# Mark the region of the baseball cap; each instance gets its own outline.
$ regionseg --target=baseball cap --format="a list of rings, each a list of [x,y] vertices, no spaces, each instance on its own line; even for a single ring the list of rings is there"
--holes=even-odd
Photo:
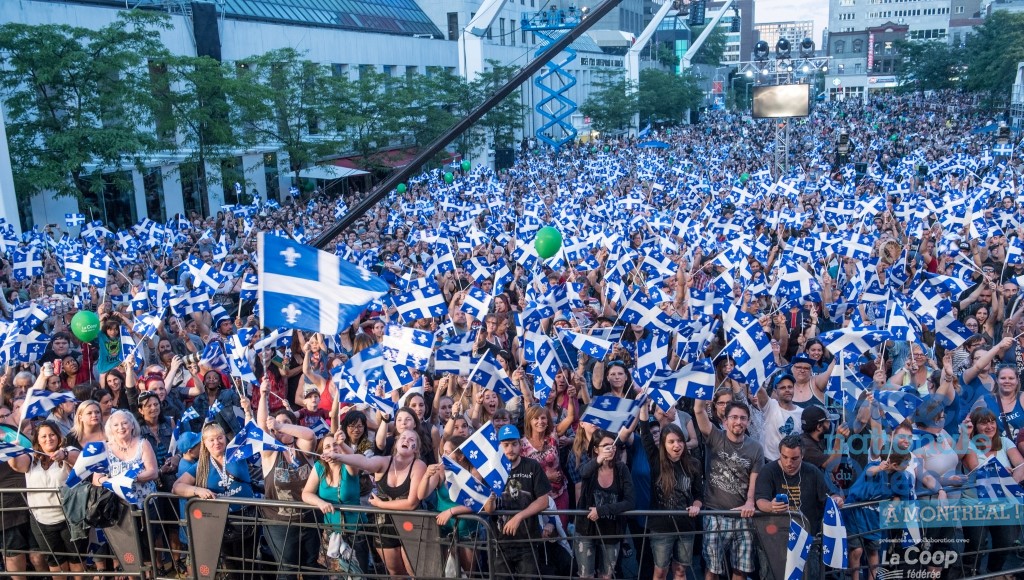
[[[827,413],[822,407],[816,406],[811,406],[804,409],[801,416],[802,430],[806,433],[813,431],[819,423],[826,420],[835,421],[839,419],[838,415]]]
[[[513,425],[506,425],[501,428],[499,435],[499,441],[515,440],[519,440],[521,438],[518,429]]]
[[[798,353],[790,360],[791,366],[801,363],[804,363],[809,365],[814,366],[814,362],[809,356],[804,353]]]
[[[314,394],[320,395],[319,389],[313,385],[309,385],[304,389],[303,394],[303,398],[308,397]]]
[[[177,441],[176,446],[178,452],[184,454],[199,444],[202,439],[200,433],[188,432],[184,432]]]

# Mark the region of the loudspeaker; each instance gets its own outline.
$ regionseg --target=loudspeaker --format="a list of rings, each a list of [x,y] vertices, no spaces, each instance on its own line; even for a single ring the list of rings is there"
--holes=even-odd
[[[504,169],[508,169],[513,167],[515,162],[515,156],[514,149],[510,148],[495,148],[495,159],[494,163],[496,172],[499,172]]]
[[[216,4],[208,2],[194,2],[191,4],[192,10],[193,28],[198,56],[207,56],[221,62],[221,45],[218,25]]]

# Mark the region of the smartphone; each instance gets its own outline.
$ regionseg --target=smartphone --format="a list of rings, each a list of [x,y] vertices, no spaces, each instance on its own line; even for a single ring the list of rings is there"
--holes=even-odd
[[[780,494],[782,493],[775,495],[775,501],[781,503],[789,503],[787,494]]]

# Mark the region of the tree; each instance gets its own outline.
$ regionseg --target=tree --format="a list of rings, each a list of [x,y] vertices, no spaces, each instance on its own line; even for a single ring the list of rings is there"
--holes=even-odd
[[[681,122],[684,111],[698,107],[702,94],[695,78],[687,71],[683,76],[655,69],[645,69],[640,72],[638,99],[641,125],[647,120]]]
[[[230,99],[235,104],[238,124],[242,127],[241,141],[248,144],[280,143],[289,158],[289,168],[298,180],[298,171],[313,164],[319,159],[339,152],[345,143],[336,132],[324,130],[333,128],[330,122],[335,113],[330,106],[329,96],[335,84],[326,66],[303,59],[301,54],[292,48],[274,50],[245,60],[246,67],[239,67],[238,82],[231,83]]]
[[[726,41],[726,36],[721,27],[716,26],[710,33],[696,53],[691,61],[692,64],[702,64],[714,66],[720,65],[725,51]],[[691,37],[694,42],[702,34],[705,27],[700,27],[691,29]]]
[[[158,135],[169,131],[172,137],[177,136],[176,145],[172,142],[167,148],[176,148],[186,154],[179,168],[194,168],[197,186],[200,191],[204,214],[209,215],[211,208],[208,207],[208,181],[223,182],[206,173],[207,162],[219,165],[225,160],[233,157],[241,143],[240,134],[232,129],[233,109],[227,95],[236,94],[240,89],[234,85],[233,66],[223,64],[209,57],[174,56],[161,64],[165,73],[157,91],[157,119]]]
[[[897,73],[900,85],[906,89],[919,91],[952,89],[959,86],[964,60],[963,50],[958,47],[951,47],[944,42],[934,41],[898,41],[893,48],[903,58]]]
[[[639,113],[639,103],[638,94],[634,87],[625,78],[621,71],[605,70],[597,72],[600,76],[593,84],[594,89],[580,108],[580,112],[585,116],[590,117],[592,126],[600,132],[605,132],[625,129],[631,121],[634,114]]]
[[[351,146],[362,156],[364,169],[382,169],[385,165],[374,162],[370,155],[387,147],[403,128],[403,124],[408,117],[408,113],[402,111],[396,105],[396,92],[401,88],[398,80],[368,68],[360,71],[360,78],[356,81],[345,81],[346,90],[337,94],[333,101],[332,109],[336,112],[337,123],[347,126],[351,139]]]
[[[966,45],[966,72],[964,83],[967,90],[988,92],[994,99],[1005,101],[1009,96],[1015,78],[1017,62],[1024,61],[1024,13],[1011,13],[1005,10],[995,10],[985,21],[983,25],[976,27],[973,34],[968,37]]]
[[[485,115],[478,124],[497,148],[514,147],[516,130],[522,130],[525,108],[522,104],[521,89],[517,89],[508,95]],[[498,61],[488,59],[487,70],[471,83],[474,100],[474,107],[482,103],[492,94],[502,86],[519,71],[516,67],[503,65]]]
[[[51,190],[58,196],[72,196],[83,202],[101,195],[112,179],[103,175],[133,165],[140,166],[145,155],[160,146],[152,130],[155,104],[147,59],[163,60],[167,53],[159,38],[159,30],[169,28],[168,16],[153,12],[122,11],[114,22],[97,30],[61,25],[28,25],[11,23],[0,26],[0,42],[6,59],[0,69],[0,95],[4,100],[9,121],[7,127],[16,191],[21,204],[36,194]]]

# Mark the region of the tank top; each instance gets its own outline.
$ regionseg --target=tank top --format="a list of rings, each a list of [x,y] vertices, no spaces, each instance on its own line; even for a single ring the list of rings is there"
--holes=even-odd
[[[389,460],[388,468],[385,472],[383,477],[376,479],[377,489],[378,487],[377,495],[380,499],[386,501],[406,499],[409,497],[411,477],[412,470],[415,464],[415,459],[410,465],[409,469],[401,483],[395,486],[389,485],[387,475],[394,461],[393,455]]]
[[[53,461],[49,468],[44,469],[41,463],[33,460],[25,477],[26,488],[56,489],[63,485],[67,479],[71,466],[64,462]],[[53,525],[66,521],[61,505],[59,495],[51,492],[27,493],[27,505],[32,508],[32,514],[36,521],[45,525]]]
[[[301,503],[303,489],[313,470],[311,463],[305,454],[298,450],[292,450],[295,458],[294,462],[287,459],[284,452],[276,452],[274,466],[270,474],[265,476],[265,497],[268,499]],[[292,521],[305,513],[311,522],[314,515],[314,511],[291,508],[263,508],[263,514],[265,518],[279,521]]]
[[[133,458],[126,460],[119,459],[108,447],[107,453],[109,462],[109,476],[114,477],[125,474],[133,470],[141,471],[145,469],[144,463],[142,457],[142,439],[138,439],[136,443],[137,450]],[[148,495],[156,491],[156,481],[139,482],[137,479],[133,482],[132,489],[136,499],[132,504],[136,507],[141,507],[144,500]]]
[[[1008,412],[1000,412],[999,417],[999,428],[1003,435],[1012,440],[1016,440],[1018,432],[1024,425],[1024,408],[1022,408],[1020,401],[1019,394],[1015,399],[1014,408]]]

